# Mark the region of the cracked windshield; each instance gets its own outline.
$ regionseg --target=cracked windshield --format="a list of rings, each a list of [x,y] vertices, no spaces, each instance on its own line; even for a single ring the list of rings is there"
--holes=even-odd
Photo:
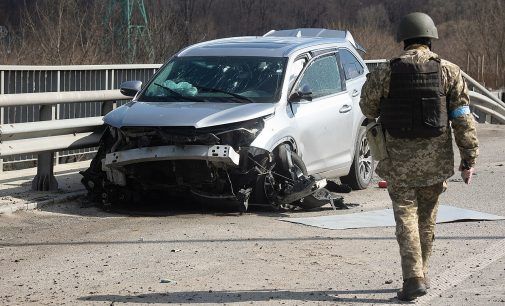
[[[287,58],[260,57],[184,57],[176,58],[166,65],[138,100],[153,102],[193,101],[202,102],[268,103],[275,102],[279,99]]]

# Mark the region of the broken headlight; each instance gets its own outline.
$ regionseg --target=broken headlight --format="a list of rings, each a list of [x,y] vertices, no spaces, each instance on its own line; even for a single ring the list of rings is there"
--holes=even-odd
[[[228,127],[223,127],[223,130],[219,131],[213,132],[220,140],[220,143],[224,145],[229,145],[233,147],[237,152],[241,146],[249,146],[259,134],[264,127],[264,123],[263,118],[258,118],[256,119],[247,121],[236,124],[231,125]]]

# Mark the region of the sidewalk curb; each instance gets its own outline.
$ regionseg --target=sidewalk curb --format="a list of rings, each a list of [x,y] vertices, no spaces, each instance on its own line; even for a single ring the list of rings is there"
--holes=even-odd
[[[43,208],[44,207],[50,205],[64,202],[74,200],[86,194],[86,190],[80,190],[74,192],[68,193],[54,198],[41,201],[37,202],[30,202],[18,203],[11,205],[7,205],[3,207],[0,207],[0,215],[5,214],[13,213],[17,211],[25,211]]]

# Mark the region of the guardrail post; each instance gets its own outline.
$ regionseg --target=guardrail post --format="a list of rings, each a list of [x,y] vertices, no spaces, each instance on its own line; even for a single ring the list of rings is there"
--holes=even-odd
[[[101,111],[101,115],[104,116],[109,112],[116,108],[116,101],[104,101],[106,102],[102,102]]]
[[[4,71],[0,71],[0,94],[4,94],[5,91],[4,86],[5,79],[4,76]],[[0,125],[3,125],[4,123],[4,117],[5,115],[3,106],[0,106]],[[3,171],[4,160],[0,156],[0,173],[4,172]]]
[[[60,104],[56,104],[58,105],[54,106],[54,112],[52,115],[52,119],[50,120],[59,120],[60,112]],[[59,92],[61,91],[61,70],[58,70],[57,73],[57,85],[56,91]],[[59,161],[60,155],[58,151],[56,152],[54,152],[54,162],[57,166],[59,163]]]
[[[58,189],[58,183],[54,175],[54,152],[43,152],[38,154],[37,167],[37,174],[32,182],[32,190],[39,191],[53,191]],[[55,113],[53,105],[42,105],[40,109],[40,121],[53,120]]]
[[[109,112],[116,108],[116,101],[104,101],[106,102],[102,102],[101,111],[101,115],[104,116]],[[106,72],[105,89],[110,90],[108,89],[113,89],[114,83],[114,70],[111,70],[111,80],[110,84],[108,79],[109,75],[109,70],[106,70]]]

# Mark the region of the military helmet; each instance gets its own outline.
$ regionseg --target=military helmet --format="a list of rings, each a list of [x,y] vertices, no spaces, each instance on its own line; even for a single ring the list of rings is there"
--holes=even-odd
[[[409,39],[421,37],[431,38],[438,39],[438,32],[436,27],[431,17],[425,13],[415,12],[404,16],[399,25],[397,33],[397,41],[400,42]]]

